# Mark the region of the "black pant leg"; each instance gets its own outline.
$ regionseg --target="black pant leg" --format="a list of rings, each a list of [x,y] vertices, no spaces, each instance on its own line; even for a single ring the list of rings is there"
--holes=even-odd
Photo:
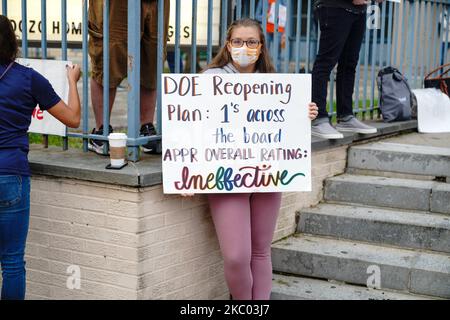
[[[312,100],[319,106],[319,114],[318,118],[329,117],[326,109],[327,91],[327,87],[331,72],[336,65],[340,57],[352,27],[353,21],[348,16],[349,12],[342,8],[320,7],[315,12],[319,22],[321,32],[320,39],[319,51],[315,61],[312,73]]]
[[[356,14],[348,12],[348,18],[353,21],[352,26],[341,56],[338,63],[337,78],[337,112],[338,118],[347,116],[353,114],[353,97],[355,82],[356,67],[359,59],[360,51],[366,28],[366,14]]]

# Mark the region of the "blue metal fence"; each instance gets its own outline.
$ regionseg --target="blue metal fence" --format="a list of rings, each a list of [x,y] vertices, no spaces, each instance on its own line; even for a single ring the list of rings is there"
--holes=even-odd
[[[447,28],[443,28],[443,15],[450,16],[450,0],[421,0],[409,1],[405,0],[400,4],[386,1],[379,5],[370,7],[367,14],[368,22],[372,21],[376,27],[366,29],[365,37],[361,51],[355,84],[354,112],[364,118],[373,117],[377,107],[377,96],[376,76],[379,69],[389,65],[395,66],[407,76],[413,88],[421,87],[424,75],[443,61],[448,61],[449,40],[449,23],[447,19]],[[268,0],[192,0],[191,25],[190,33],[191,45],[188,49],[191,73],[197,72],[197,58],[204,52],[205,60],[203,64],[209,63],[220,45],[224,44],[227,28],[231,21],[245,17],[254,18],[258,1],[262,1],[262,12],[266,13],[269,8]],[[277,72],[311,72],[318,45],[320,31],[313,15],[312,0],[287,0],[286,45],[280,56],[278,49],[280,45],[281,35],[277,32],[279,20],[275,19],[274,45],[271,53],[274,61],[281,59],[281,69]],[[129,159],[136,162],[140,157],[140,146],[151,140],[161,139],[161,126],[157,125],[158,137],[139,137],[140,119],[140,40],[137,36],[141,29],[140,23],[141,1],[128,0],[128,49],[129,53],[128,74],[128,109],[127,120]],[[83,89],[82,132],[68,132],[68,137],[83,138],[83,151],[88,152],[88,139],[106,140],[109,133],[109,92],[105,89],[103,100],[104,110],[103,114],[104,134],[101,136],[89,134],[89,102],[88,15],[88,0],[80,0],[80,8],[69,8],[82,10],[82,50]],[[171,5],[175,17],[173,26],[175,38],[174,45],[169,49],[174,51],[175,61],[175,72],[181,72],[179,63],[182,56],[181,35],[181,15],[187,13],[182,10],[181,0],[172,0]],[[206,1],[208,10],[206,22],[207,26],[206,45],[198,45],[198,7],[200,1]],[[47,58],[47,0],[41,0],[41,58]],[[27,22],[27,0],[20,0],[22,19],[22,56],[28,57],[29,46]],[[158,19],[158,76],[164,71],[163,19]],[[110,0],[103,0],[104,5],[103,48],[109,48],[109,14]],[[328,102],[330,116],[335,115],[335,70],[330,77]],[[219,46],[214,44],[214,17],[213,12],[215,4],[220,6]],[[103,86],[109,88],[109,51],[104,49],[103,58],[105,62]],[[67,32],[61,32],[61,58],[67,61],[68,55]],[[161,123],[161,84],[158,80],[157,95],[157,124]],[[61,0],[61,24],[66,27],[67,19],[67,0]],[[8,8],[13,2],[17,5],[18,0],[2,0],[2,13],[8,15]],[[267,14],[262,14],[263,31],[267,34]],[[163,17],[164,1],[158,1],[159,17]],[[279,0],[275,7],[275,17],[280,13]],[[68,141],[64,138],[64,149],[68,148]]]

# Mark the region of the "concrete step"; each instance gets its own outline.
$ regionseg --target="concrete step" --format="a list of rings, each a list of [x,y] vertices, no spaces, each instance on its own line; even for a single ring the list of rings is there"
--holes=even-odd
[[[359,175],[346,174],[335,177],[326,180],[324,199],[328,201],[355,203],[372,206],[376,206],[415,210],[446,214],[450,214],[450,184],[433,181],[419,181],[407,179],[390,178],[382,177]]]
[[[360,286],[351,285],[330,281],[293,276],[273,274],[273,284],[271,298],[273,300],[434,300],[435,298],[394,291],[379,290]]]
[[[450,149],[427,146],[423,146],[383,142],[378,142],[369,144],[351,147],[348,154],[348,168],[393,172],[417,175],[422,175],[440,177],[450,177]]]
[[[446,298],[450,298],[450,255],[438,254],[386,247],[336,239],[299,234],[276,243],[272,245],[272,254],[273,268],[275,272],[285,273],[323,279],[329,279],[354,284],[365,285],[372,283],[377,284],[379,278],[379,288],[406,291],[411,293]]]
[[[297,232],[361,241],[371,242],[409,248],[429,250],[450,253],[450,216],[422,212],[398,210],[335,204],[321,204],[317,207],[301,210]]]

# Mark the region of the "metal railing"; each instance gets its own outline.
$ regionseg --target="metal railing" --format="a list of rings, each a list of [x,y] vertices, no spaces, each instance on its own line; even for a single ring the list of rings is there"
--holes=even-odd
[[[409,1],[405,0],[400,4],[386,1],[379,5],[372,5],[367,12],[368,25],[361,50],[355,83],[354,104],[354,112],[364,118],[373,118],[378,115],[376,75],[381,68],[391,65],[398,68],[409,80],[411,87],[419,88],[426,73],[448,59],[449,37],[450,0],[421,0]],[[190,68],[185,72],[196,73],[199,56],[204,52],[205,60],[200,62],[204,65],[210,62],[215,52],[224,43],[228,25],[231,21],[245,17],[255,18],[258,1],[262,1],[262,13],[269,9],[268,0],[183,0],[183,6],[189,3],[192,7],[192,12],[187,12],[181,5],[181,0],[171,0],[174,39],[168,49],[174,52],[174,73],[184,72],[180,68],[181,51],[189,53]],[[157,124],[158,136],[150,138],[139,136],[140,120],[140,39],[134,35],[140,34],[141,0],[128,0],[128,62],[127,125],[129,160],[136,161],[140,158],[140,146],[151,140],[161,139],[161,85],[159,79],[164,70],[163,51],[163,19],[158,19],[158,39]],[[275,62],[281,60],[280,72],[311,72],[321,32],[313,16],[312,0],[287,0],[287,21],[285,29],[287,39],[285,48],[279,55],[281,36],[278,32],[278,21],[276,18],[272,57]],[[103,122],[105,130],[102,136],[89,134],[89,96],[88,21],[88,0],[77,0],[75,7],[69,10],[82,10],[82,33],[81,37],[83,94],[82,99],[82,132],[68,132],[67,137],[83,139],[83,151],[88,152],[88,139],[107,140],[109,121],[109,107],[103,107]],[[8,7],[20,1],[22,20],[21,44],[23,57],[28,57],[29,45],[27,19],[27,0],[2,0],[2,13],[8,15]],[[41,0],[41,58],[47,58],[47,4],[52,0]],[[104,48],[109,48],[109,12],[110,0],[103,0],[104,5],[103,44]],[[330,76],[328,104],[330,117],[335,115],[335,70]],[[181,41],[185,29],[182,25],[182,18],[190,15],[190,45]],[[62,60],[68,60],[68,41],[66,32],[61,32],[60,47]],[[109,88],[109,51],[104,49],[104,87]],[[68,0],[56,0],[61,2],[61,26],[67,26]],[[261,14],[261,22],[266,35],[267,14]],[[164,1],[158,1],[159,17],[163,17]],[[109,106],[108,90],[104,90],[103,105]],[[278,0],[275,9],[275,17],[280,13],[280,4]],[[206,40],[200,43],[198,37],[201,30]],[[64,138],[64,149],[68,149],[68,139]],[[446,28],[443,23],[444,15],[448,18]],[[197,10],[201,6],[207,8],[206,12]],[[200,14],[202,18],[202,25],[198,25]]]

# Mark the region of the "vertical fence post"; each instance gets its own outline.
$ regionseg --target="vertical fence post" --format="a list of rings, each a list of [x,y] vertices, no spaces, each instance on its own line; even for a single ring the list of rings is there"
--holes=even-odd
[[[222,35],[221,44],[223,46],[225,44],[226,40],[228,25],[228,0],[222,0],[221,11],[221,37]]]
[[[103,135],[106,140],[109,134],[109,123],[110,125],[109,112],[110,98],[109,96],[110,86],[109,82],[110,78],[110,37],[110,0],[103,0],[103,48],[105,48],[103,51]],[[108,154],[108,144],[104,142],[103,146],[103,150],[104,154]],[[132,18],[135,20],[138,18],[134,17]],[[135,106],[138,108],[139,104]],[[139,32],[134,34],[140,34]]]
[[[236,20],[240,20],[242,16],[242,0],[236,0],[236,8],[235,6],[236,13],[235,18],[236,16]]]
[[[437,57],[438,47],[440,47],[438,31],[439,23],[438,25],[439,17],[439,7],[441,6],[436,3],[434,5],[434,13],[435,13],[434,17],[436,22],[435,24],[435,28],[433,33],[433,37],[434,41],[433,44],[432,61],[431,68],[433,69],[437,67],[439,65],[436,63]]]
[[[208,0],[208,17],[207,36],[207,64],[211,63],[212,57],[212,50],[213,24],[213,0]]]
[[[393,25],[393,3],[389,1],[388,25],[387,43],[386,50],[387,66],[390,66],[392,61],[392,43],[393,37],[392,33]]]
[[[28,58],[28,42],[27,35],[28,37],[27,18],[27,0],[23,0],[21,1],[22,7],[22,53],[23,58]]]
[[[290,44],[291,26],[291,22],[289,18],[290,15],[293,10],[292,9],[292,5],[291,0],[287,0],[287,6],[286,11],[287,9],[286,18],[287,16],[285,30],[285,35],[286,43],[285,41],[284,60],[284,73],[288,73],[289,72],[290,62],[290,48],[291,48]]]
[[[128,0],[128,80],[129,84],[128,95],[128,137],[134,141],[138,138],[139,133],[140,115],[140,72],[141,52],[140,37],[135,36],[141,33],[141,1]],[[131,161],[139,161],[139,147],[134,144],[128,147],[128,159]],[[162,58],[162,25],[163,19],[158,19],[158,57]],[[157,75],[158,104],[160,104],[161,90],[160,78],[162,61],[158,58]],[[164,1],[158,1],[158,16],[163,17],[163,12]],[[158,116],[158,124],[157,129],[161,131],[161,123]],[[159,113],[160,108],[157,109]]]
[[[88,74],[88,16],[88,0],[83,0],[82,27],[83,32],[82,39],[82,45],[83,59],[82,63],[83,75],[83,95],[82,99],[83,103],[83,136],[88,135],[89,133],[89,117],[88,94],[88,90],[89,86],[88,83],[89,79]],[[83,151],[88,153],[88,139],[84,137],[83,140]]]
[[[337,110],[335,110],[334,105],[334,97],[335,81],[336,71],[335,73],[336,68],[333,68],[333,69],[330,74],[330,81],[328,93],[329,103],[329,116],[334,116],[332,115],[337,114]]]
[[[406,27],[406,22],[407,16],[406,18],[407,12],[407,5],[409,5],[409,2],[402,2],[402,15],[400,37],[401,37],[400,46],[401,44],[399,55],[400,53],[400,69],[404,74],[405,72],[404,67],[406,67],[405,64],[405,56],[406,58],[405,51],[405,44],[407,45],[408,44],[407,39],[408,41],[408,37],[405,29]]]
[[[197,0],[192,0],[192,24],[191,49],[191,73],[195,73],[197,72],[196,68],[197,64],[197,43],[196,45],[197,39]]]
[[[393,38],[393,46],[392,44],[393,49],[392,64],[398,67],[397,64],[398,59],[397,58],[397,50],[400,33],[400,8],[403,7],[403,3],[399,4],[395,4],[395,16],[394,23],[395,23],[393,31],[394,31]]]
[[[163,58],[164,56],[164,44],[167,40],[164,36],[165,21],[164,17],[165,7],[165,1],[161,0],[162,1],[158,1],[158,27],[157,64],[157,110],[157,133],[161,136],[163,131],[162,122],[162,84],[161,84],[164,62]],[[136,127],[134,132],[137,136],[139,134],[140,122],[140,108],[138,108],[139,111],[135,117]],[[137,15],[139,18],[141,15],[140,6],[140,2],[135,6],[140,8],[135,10]],[[136,50],[136,52],[140,52],[140,43],[136,42],[134,50]],[[135,83],[135,86],[139,88],[140,76],[137,76],[137,79],[134,79]],[[141,57],[139,53],[138,57],[139,57],[137,66],[140,74]],[[140,148],[138,146],[133,152],[139,155]],[[140,30],[140,24],[135,26]],[[134,36],[129,34],[129,38]],[[139,90],[138,93],[139,96]]]
[[[437,48],[439,44],[438,29],[439,26],[437,22],[438,22],[439,18],[439,10],[438,5],[436,2],[434,5],[433,15],[434,13],[434,18],[436,22],[434,25],[433,38],[433,50],[431,53],[431,63],[430,67],[433,69],[437,67],[436,60]]]
[[[272,55],[275,66],[277,72],[280,72],[279,67],[279,62],[278,64],[279,58],[279,45],[280,47],[279,38],[279,18],[278,20],[279,14],[279,2],[276,2],[275,5],[274,21],[273,42]]]
[[[381,37],[379,45],[379,59],[378,63],[380,70],[384,65],[384,58],[385,60],[384,54],[385,50],[384,49],[385,43],[386,17],[386,2],[382,2],[381,22]]]
[[[267,16],[268,4],[268,0],[259,0],[262,1],[262,26],[264,35],[267,40]]]
[[[67,59],[67,0],[61,0],[61,13],[62,21],[61,25],[62,45],[62,60],[66,61]],[[63,150],[68,150],[68,143],[67,130],[67,126],[66,129],[66,136],[62,138],[63,144]]]
[[[364,53],[364,69],[363,90],[363,110],[362,108],[363,114],[363,119],[365,119],[367,111],[367,90],[368,70],[369,58],[370,42],[369,44],[370,38],[370,32],[369,28],[366,28],[365,36]]]
[[[311,33],[311,13],[312,5],[311,0],[308,0],[307,17],[307,32],[306,55],[306,59],[305,72],[308,73],[309,73],[310,67],[310,54],[311,48],[310,50],[311,40],[310,41]]]
[[[302,18],[302,1],[298,1],[297,4],[297,15],[296,36],[296,43],[295,64],[295,72],[299,72],[300,67],[301,55],[301,40],[302,24],[301,26]]]
[[[414,56],[414,36],[415,20],[416,14],[415,10],[416,8],[414,4],[410,4],[407,11],[408,15],[408,30],[405,35],[406,37],[405,41],[406,45],[405,63],[406,63],[405,69],[406,78],[410,83],[412,72],[412,59]]]
[[[410,11],[409,18],[410,20],[408,24],[409,26],[408,38],[409,46],[408,44],[406,51],[407,49],[406,55],[409,57],[405,59],[409,65],[409,66],[407,73],[407,78],[410,84],[412,85],[414,80],[413,75],[413,63],[414,55],[415,49],[414,51],[414,46],[416,31],[417,24],[416,23],[416,2],[414,2],[410,7]]]
[[[179,73],[183,71],[180,68],[181,53],[180,46],[180,39],[181,9],[181,0],[176,0],[176,8],[175,29],[175,48],[174,46],[175,54],[175,73]]]
[[[447,25],[445,38],[444,53],[444,65],[447,61],[447,56],[450,42],[448,41],[450,33],[449,34],[450,26],[450,5],[447,5],[446,9],[447,15],[446,25]]]
[[[43,59],[47,59],[47,23],[46,4],[46,0],[41,0],[41,30],[41,45],[42,57]],[[42,145],[43,143],[44,148],[48,148],[49,144],[49,139],[48,135],[43,134],[45,135],[42,135],[43,139]]]
[[[67,0],[61,0],[61,34],[62,56],[62,60],[67,60]]]
[[[360,102],[360,82],[361,64],[361,52],[358,58],[358,62],[356,70],[355,85],[354,91],[355,93],[354,114],[355,113],[359,115],[360,111],[361,113]]]
[[[428,49],[427,51],[428,41],[428,36],[429,28],[428,24],[429,18],[428,20],[429,10],[429,6],[428,4],[425,0],[424,3],[424,37],[422,45],[421,74],[421,79],[424,76],[427,69],[427,55]]]
[[[255,5],[256,7],[255,1],[257,0],[250,0],[250,15],[249,15],[251,19],[254,19],[255,17]]]
[[[421,4],[420,0],[417,7],[417,11],[418,19],[417,17],[418,22],[417,27],[417,33],[415,39],[415,50],[416,52],[414,64],[414,75],[413,73],[414,84],[413,86],[418,89],[420,84],[419,79],[419,56],[420,52],[419,48],[421,47],[421,40],[420,42],[421,36],[421,29],[422,15]]]
[[[7,0],[2,0],[2,14],[6,16],[7,16],[8,10]]]
[[[371,73],[371,84],[370,105],[370,119],[373,119],[374,104],[375,96],[375,73],[377,64],[376,63],[377,53],[378,33],[378,29],[374,28],[372,32],[373,32],[372,41],[372,46]]]
[[[431,54],[430,54],[432,42],[432,26],[429,26],[429,28],[427,28],[427,55],[426,62],[427,70],[430,70],[431,66]],[[428,3],[427,13],[428,15],[428,21],[432,21],[432,4],[430,3]]]
[[[46,4],[46,0],[41,0],[41,45],[42,57],[43,59],[47,59],[47,23]]]

